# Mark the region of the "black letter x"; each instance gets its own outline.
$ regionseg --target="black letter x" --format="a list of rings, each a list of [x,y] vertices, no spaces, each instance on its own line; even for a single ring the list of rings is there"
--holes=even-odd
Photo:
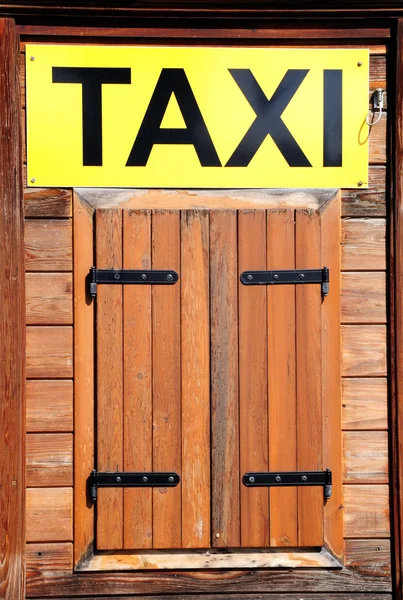
[[[256,114],[256,118],[225,166],[230,167],[247,167],[267,135],[270,134],[282,154],[290,167],[308,167],[312,166],[281,118],[282,114],[306,76],[309,70],[289,69],[269,101],[249,69],[228,69]]]

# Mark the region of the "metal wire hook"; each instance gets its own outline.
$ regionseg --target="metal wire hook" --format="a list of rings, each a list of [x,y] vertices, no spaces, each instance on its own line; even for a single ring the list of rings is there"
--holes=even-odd
[[[379,109],[379,113],[378,118],[370,123],[368,119],[369,115],[366,116],[366,124],[370,127],[377,124],[381,120],[383,111],[384,97],[384,90],[381,88],[377,88],[374,92],[372,96],[373,102],[373,113],[377,109]]]

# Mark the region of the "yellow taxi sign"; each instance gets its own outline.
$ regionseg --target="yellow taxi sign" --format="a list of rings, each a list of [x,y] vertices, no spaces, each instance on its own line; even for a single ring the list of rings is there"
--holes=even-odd
[[[368,182],[368,128],[367,124],[369,51],[360,49],[296,49],[236,48],[27,45],[26,54],[28,185],[45,187],[270,188],[366,187]]]

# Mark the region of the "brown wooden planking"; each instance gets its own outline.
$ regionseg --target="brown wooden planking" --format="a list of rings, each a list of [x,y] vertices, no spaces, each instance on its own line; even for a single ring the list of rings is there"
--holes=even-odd
[[[374,577],[390,577],[391,569],[391,546],[389,539],[345,539],[345,564],[357,572]]]
[[[370,128],[368,144],[369,152],[369,165],[377,165],[386,164],[387,160],[388,145],[387,140],[387,127],[388,123],[387,118],[387,113],[383,112],[380,121]],[[380,113],[376,112],[369,117],[369,122],[375,121],[378,117]]]
[[[386,219],[343,219],[342,224],[342,270],[386,270]]]
[[[26,312],[27,324],[32,325],[69,325],[73,323],[73,306],[72,283],[72,275],[69,273],[26,273]]]
[[[72,216],[72,189],[35,188],[24,188],[24,196],[25,218],[67,218]]]
[[[321,264],[327,266],[332,274],[329,295],[322,300],[321,319],[322,400],[323,438],[323,467],[331,469],[333,476],[332,496],[325,502],[324,511],[324,542],[335,556],[342,557],[343,551],[342,479],[341,409],[341,355],[340,322],[340,205],[341,195],[339,191],[334,197],[324,208],[321,215]]]
[[[376,89],[380,88],[386,91],[387,89],[387,59],[386,55],[379,55],[377,56],[370,56],[369,67],[369,87],[370,101],[373,93]],[[384,95],[384,108],[387,109],[387,92]]]
[[[72,520],[73,512],[73,489],[70,487],[63,487],[59,488],[27,488],[27,513],[26,513],[27,525],[26,541],[31,542],[72,541],[73,537],[73,524]]]
[[[237,247],[237,211],[221,211],[217,210],[210,213],[210,300],[211,322],[211,391],[212,481],[212,545],[216,547],[238,547],[240,543],[240,484],[239,461],[239,399],[238,346],[238,274]]]
[[[87,204],[81,203],[78,194],[74,194],[74,323],[74,416],[75,420],[74,435],[74,458],[75,462],[74,479],[74,557],[76,565],[88,552],[88,548],[93,545],[94,533],[94,507],[87,499],[87,476],[95,466],[94,457],[94,307],[95,302],[87,296],[86,278],[89,266],[94,264],[93,237],[93,215]]]
[[[55,543],[28,543],[26,546],[26,556],[27,578],[28,580],[37,574],[46,571],[51,571],[68,572],[73,570],[73,544],[70,542],[57,542]]]
[[[69,219],[26,219],[25,224],[25,245],[26,249],[25,258],[27,271],[72,271],[72,221]]]
[[[357,594],[353,593],[349,594],[339,594],[313,595],[304,593],[304,600],[380,600],[379,594]],[[201,596],[193,595],[176,595],[171,595],[153,596],[142,596],[142,600],[197,600]],[[275,595],[275,600],[301,600],[301,593],[295,594],[284,594],[280,593]],[[111,600],[112,596],[104,597],[106,596],[87,597],[80,597],[80,600]],[[203,594],[203,600],[221,600],[221,595],[210,595]],[[254,600],[254,595],[243,595],[237,594],[237,600]],[[273,594],[259,594],[259,600],[273,600]],[[381,600],[392,600],[392,596],[388,594],[382,594]],[[133,596],[120,596],[118,600],[132,600]],[[59,596],[59,600],[72,600],[66,597],[60,598]],[[44,598],[41,600],[48,600]]]
[[[152,359],[151,336],[151,286],[125,285],[123,289],[124,382],[124,470],[129,471],[152,471]],[[124,548],[152,548],[152,488],[141,489],[127,488],[124,492]],[[123,211],[123,269],[151,269],[151,211]]]
[[[345,431],[343,435],[343,464],[344,468],[343,479],[344,483],[388,483],[388,435],[386,431]]]
[[[97,291],[97,319],[96,323],[97,365],[97,463],[99,471],[123,471],[123,368],[122,285],[99,285]],[[97,549],[121,549],[123,545],[123,488],[105,488],[99,490],[97,502]],[[102,269],[122,269],[122,210],[98,210],[95,215],[96,235],[96,267]]]
[[[239,362],[240,424],[240,476],[249,471],[268,471],[268,430],[267,365],[267,299],[265,286],[245,286],[239,283]],[[266,269],[266,211],[260,210],[238,212],[238,271]],[[241,546],[246,547],[263,547],[269,545],[269,512],[268,489],[262,488],[245,487],[241,483]]]
[[[27,434],[26,445],[26,479],[28,487],[64,487],[73,485],[73,437],[71,433],[32,433]]]
[[[297,285],[296,290],[296,349],[297,373],[297,470],[324,470],[323,460],[321,378],[321,290],[319,285]],[[323,542],[323,489],[312,487],[299,487],[298,492],[298,545],[303,546],[321,546]],[[297,269],[316,269],[321,267],[320,215],[316,212],[307,210],[296,211],[296,240],[295,244]]]
[[[27,404],[26,417],[26,428],[27,432],[69,432],[73,430],[73,382],[70,380],[28,380],[26,383],[26,400]]]
[[[297,470],[296,425],[296,366],[295,343],[296,330],[295,315],[295,286],[267,286],[268,384],[269,410],[268,420],[269,426],[269,471],[293,471]],[[290,210],[268,211],[267,216],[267,270],[295,269],[295,211]],[[272,488],[269,493],[270,505],[270,546],[298,546],[297,499],[297,488]]]
[[[211,503],[210,466],[211,455],[210,444],[210,346],[209,265],[209,212],[205,210],[181,211],[181,386],[182,403],[181,407],[182,419],[182,548],[205,548],[211,545]]]
[[[342,383],[342,401],[343,429],[348,430],[380,430],[388,428],[388,409],[387,405],[388,393],[388,383],[386,378],[343,378]]]
[[[355,538],[390,537],[389,505],[389,485],[360,485],[356,484],[352,485],[344,485],[344,532],[345,538]]]
[[[369,184],[368,188],[342,189],[342,217],[386,217],[386,190],[387,188],[386,175],[387,168],[383,166],[369,166]]]
[[[386,272],[349,272],[342,274],[341,283],[341,323],[386,323],[387,319],[386,308]]]
[[[153,471],[174,471],[180,474],[182,469],[181,450],[181,391],[180,346],[181,333],[180,324],[180,215],[178,211],[152,211],[152,269],[173,269],[179,273],[179,281],[173,286],[152,286],[153,366]],[[153,489],[153,548],[181,547],[181,485],[174,488],[161,488]]]
[[[387,372],[386,355],[387,348],[386,331],[386,326],[382,325],[343,325],[341,329],[342,335],[342,375],[351,377],[364,376],[386,376]]]
[[[46,379],[59,378],[71,378],[73,375],[73,331],[71,326],[27,326],[26,374],[28,378]]]

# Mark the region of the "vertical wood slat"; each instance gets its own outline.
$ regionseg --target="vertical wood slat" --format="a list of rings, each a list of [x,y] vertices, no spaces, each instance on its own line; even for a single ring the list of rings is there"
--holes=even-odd
[[[151,285],[125,285],[123,289],[124,383],[124,471],[152,471],[152,365],[151,342]],[[124,548],[152,548],[152,488],[125,488],[124,493]],[[123,211],[123,269],[151,269],[151,211]]]
[[[245,286],[239,283],[239,353],[240,401],[240,466],[241,476],[247,471],[268,471],[268,413],[267,390],[267,294],[265,286]],[[239,273],[246,270],[264,270],[266,266],[266,211],[262,210],[239,211],[238,224]],[[267,488],[247,488],[241,484],[241,545],[245,547],[263,547],[269,545],[269,504]]]
[[[269,463],[270,471],[295,471],[297,467],[296,436],[296,407],[295,304],[295,286],[291,285],[267,286],[268,332],[268,384],[269,406]],[[294,224],[295,214],[294,210],[267,211],[267,270],[295,269],[295,229]],[[298,546],[297,515],[297,489],[294,487],[286,488],[270,488],[270,546]]]
[[[99,471],[120,471],[123,467],[123,390],[122,329],[122,285],[99,285],[97,292],[97,388],[98,457],[97,466]],[[99,490],[97,504],[97,549],[121,549],[123,545],[123,488],[103,488]],[[122,210],[96,210],[96,268],[122,268]]]
[[[212,471],[212,545],[216,547],[240,547],[240,486],[239,459],[239,394],[238,371],[238,272],[237,249],[237,212],[216,210],[210,213],[210,299],[211,321],[211,415]]]
[[[180,295],[181,291],[180,268],[180,216],[178,211],[154,211],[152,215],[152,269],[173,269],[179,273],[179,281],[173,286],[152,286],[153,406],[153,471],[174,471],[181,473],[182,468],[181,453],[181,382],[180,359]],[[153,488],[153,548],[181,547],[181,485],[174,488]]]
[[[319,285],[296,285],[297,399],[297,470],[323,470],[321,380],[321,324],[320,320],[321,302],[321,289]],[[298,546],[321,546],[323,542],[323,487],[298,487]],[[320,237],[320,219],[318,213],[310,210],[298,210],[296,214],[296,269],[313,269],[321,268]]]
[[[182,548],[203,548],[210,546],[211,513],[210,508],[210,349],[209,304],[209,212],[200,210],[181,211],[181,368],[182,394]]]

